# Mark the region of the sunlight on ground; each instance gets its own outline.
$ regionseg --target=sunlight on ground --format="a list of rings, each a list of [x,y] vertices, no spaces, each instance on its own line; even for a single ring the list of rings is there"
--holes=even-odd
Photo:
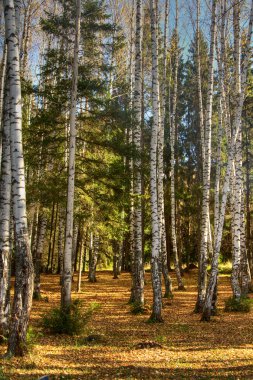
[[[31,323],[35,337],[28,357],[20,359],[1,360],[2,371],[5,376],[0,379],[20,379],[35,380],[46,373],[52,379],[191,379],[253,379],[253,313],[241,314],[223,312],[224,301],[230,294],[229,278],[225,276],[220,279],[219,296],[219,315],[213,318],[212,323],[201,323],[199,315],[193,313],[196,294],[196,273],[184,277],[187,287],[185,292],[175,291],[173,300],[164,300],[164,324],[146,324],[149,314],[134,316],[130,314],[128,302],[130,294],[130,274],[124,274],[117,280],[113,280],[110,272],[98,272],[98,282],[90,285],[84,277],[81,294],[74,293],[73,297],[82,299],[85,307],[96,300],[101,306],[87,325],[83,334],[84,337],[90,334],[100,334],[106,339],[102,343],[82,345],[80,337],[52,336],[41,329],[40,322],[41,316],[59,304],[59,280],[57,276],[42,276],[42,291],[43,301],[34,301]],[[150,274],[146,273],[147,283],[145,294],[147,304],[151,306],[152,296]],[[137,343],[150,341],[158,343],[158,348],[136,349]],[[0,346],[1,354],[5,352],[5,346]]]

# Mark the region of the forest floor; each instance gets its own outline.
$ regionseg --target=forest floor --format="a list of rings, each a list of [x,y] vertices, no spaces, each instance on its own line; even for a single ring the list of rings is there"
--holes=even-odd
[[[0,380],[11,379],[36,380],[43,375],[49,375],[50,380],[63,379],[188,379],[253,379],[253,313],[224,313],[224,300],[231,295],[229,276],[221,276],[219,284],[219,312],[210,323],[200,322],[200,316],[193,313],[196,296],[196,270],[184,276],[187,291],[175,291],[173,301],[164,299],[164,324],[146,324],[150,311],[143,315],[131,315],[128,303],[130,292],[130,274],[123,273],[118,280],[113,280],[111,272],[98,272],[98,282],[94,284],[88,283],[85,278],[82,284],[82,293],[74,293],[73,298],[82,298],[85,307],[94,302],[99,303],[100,307],[88,323],[81,337],[73,337],[47,334],[41,327],[41,316],[59,304],[59,276],[49,275],[42,276],[42,296],[49,300],[34,301],[31,320],[33,345],[26,358],[0,359]],[[147,272],[145,292],[146,303],[151,306],[152,296],[150,274]],[[101,342],[85,344],[83,337],[94,334],[104,337]],[[0,355],[5,352],[6,348],[3,344],[0,348]]]

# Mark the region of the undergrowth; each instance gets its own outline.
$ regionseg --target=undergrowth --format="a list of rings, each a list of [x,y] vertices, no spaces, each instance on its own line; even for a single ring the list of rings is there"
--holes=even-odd
[[[137,302],[132,302],[134,303],[130,303],[130,310],[132,314],[136,315],[141,314],[145,314],[148,310],[149,309],[145,306]]]
[[[251,310],[253,302],[253,300],[247,297],[239,297],[241,298],[229,297],[225,302],[225,309],[223,309],[227,312],[248,312]]]
[[[78,335],[82,333],[85,326],[91,318],[95,310],[100,309],[100,304],[96,302],[90,304],[87,310],[83,311],[82,305],[81,301],[77,299],[72,302],[70,306],[64,309],[60,308],[56,308],[52,309],[49,313],[42,318],[42,323],[44,328],[48,330],[53,334],[57,334]]]

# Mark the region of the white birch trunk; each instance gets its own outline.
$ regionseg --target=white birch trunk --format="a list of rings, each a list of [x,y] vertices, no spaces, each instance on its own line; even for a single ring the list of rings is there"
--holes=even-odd
[[[153,294],[153,310],[150,318],[152,321],[161,322],[162,320],[162,300],[161,277],[160,248],[160,235],[159,226],[158,203],[157,174],[157,142],[160,119],[159,81],[158,76],[158,55],[157,32],[157,27],[154,1],[150,0],[151,26],[151,38],[152,60],[152,98],[153,120],[151,135],[150,160],[150,178],[151,214],[152,236],[151,267]]]
[[[233,129],[233,134],[230,145],[228,155],[228,160],[226,172],[223,185],[221,205],[220,207],[219,220],[216,238],[214,246],[215,247],[212,262],[211,272],[206,294],[204,307],[203,309],[202,320],[209,321],[211,316],[212,308],[212,301],[215,288],[217,282],[218,270],[218,262],[221,244],[223,228],[224,223],[227,200],[231,178],[231,174],[233,166],[233,162],[236,148],[235,146],[237,141],[241,126],[240,124],[242,111],[245,94],[247,75],[250,53],[250,44],[252,32],[253,16],[253,2],[252,0],[251,7],[250,19],[248,31],[247,41],[245,49],[244,62],[243,70],[241,74],[241,92],[239,95],[238,103],[235,112],[234,122]]]
[[[15,9],[13,0],[4,0],[5,24],[5,34],[7,45],[7,64],[8,82],[10,95],[11,151],[12,194],[15,240],[16,275],[15,280],[14,297],[8,344],[8,355],[23,355],[26,349],[26,335],[32,302],[33,286],[33,268],[27,222],[25,180],[23,150],[22,141],[22,117],[20,71],[19,51],[18,36],[16,30],[19,28],[15,21]]]
[[[173,252],[174,263],[177,281],[178,285],[178,289],[185,290],[180,270],[180,266],[179,262],[177,242],[176,223],[176,213],[175,190],[175,146],[176,124],[176,120],[178,83],[178,69],[179,63],[178,40],[178,1],[176,1],[176,25],[175,29],[177,42],[176,43],[175,57],[174,80],[174,85],[172,101],[171,123],[170,126],[170,139],[171,161],[170,159],[171,167],[170,166],[171,172],[170,191],[171,199],[171,232]]]
[[[239,123],[238,138],[236,142],[235,148],[234,171],[234,177],[232,182],[233,186],[232,219],[232,229],[233,227],[232,236],[232,270],[231,283],[234,297],[239,299],[241,295],[240,278],[241,246],[241,241],[240,237],[241,229],[241,211],[242,189],[242,155],[241,151],[242,137],[242,133],[241,118],[236,121]],[[235,86],[234,85],[235,95],[234,102],[237,109],[242,89],[241,86],[241,48],[240,25],[240,6],[237,1],[233,1],[233,15],[234,37],[234,64]]]
[[[134,302],[134,288],[135,284],[134,277],[135,270],[134,265],[135,265],[134,252],[135,252],[134,245],[134,197],[133,199],[134,192],[133,177],[134,173],[133,172],[134,168],[133,163],[133,157],[130,158],[129,166],[131,178],[130,179],[130,199],[129,222],[129,249],[131,264],[131,270],[132,282],[131,293],[129,302],[131,303]],[[130,108],[132,112],[133,110],[134,86],[134,26],[134,18],[135,0],[132,0],[132,10],[131,15],[132,19],[131,26],[130,54],[129,74],[130,78]],[[131,115],[131,126],[129,130],[129,142],[133,147],[133,129],[134,127],[133,122],[133,118]]]
[[[23,78],[28,79],[28,53],[29,45],[31,38],[31,32],[32,12],[32,0],[28,0],[27,4],[24,11],[24,19],[22,35],[21,46],[21,74]]]
[[[66,220],[65,245],[64,250],[64,268],[62,280],[62,287],[61,302],[62,308],[67,308],[71,303],[71,293],[72,271],[72,255],[73,233],[74,198],[75,182],[75,162],[76,140],[76,118],[77,96],[78,66],[78,56],[80,36],[81,3],[81,0],[76,0],[76,26],[75,35],[74,58],[73,66],[72,89],[71,98],[70,121],[70,133],[69,150],[68,173],[67,207]]]
[[[245,204],[243,188],[242,189],[241,211],[241,229],[240,233],[241,243],[241,256],[240,265],[241,279],[240,277],[241,283],[241,288],[242,296],[247,296],[251,282],[251,275],[250,270],[247,253],[246,240],[246,231],[245,210]]]
[[[203,182],[202,199],[201,222],[201,235],[200,254],[199,263],[198,286],[198,294],[195,309],[196,312],[201,312],[202,310],[205,298],[207,281],[207,272],[208,250],[208,245],[210,230],[209,202],[210,194],[210,184],[211,162],[211,137],[212,115],[213,92],[214,72],[214,53],[216,30],[216,0],[212,0],[211,37],[209,63],[208,81],[207,104],[205,126],[205,152],[203,168]]]
[[[167,34],[169,15],[169,0],[165,0],[165,5],[164,28],[163,51],[163,71],[161,89],[161,118],[159,126],[158,135],[158,184],[157,182],[158,190],[158,208],[160,231],[161,249],[162,271],[165,287],[165,297],[172,297],[172,282],[170,277],[168,273],[167,258],[166,233],[165,223],[164,200],[164,137],[165,123],[166,101],[166,87],[167,79],[166,81],[167,69]]]
[[[133,283],[132,300],[136,305],[143,306],[144,304],[144,269],[142,253],[143,250],[142,245],[142,225],[143,221],[142,212],[142,204],[141,200],[142,194],[141,158],[141,134],[142,112],[142,32],[142,0],[136,0],[136,24],[135,47],[135,70],[134,93],[133,106],[134,118],[133,144],[136,154],[133,164],[133,182],[134,204],[133,226],[134,228],[133,234],[134,242],[134,254],[133,277]]]
[[[10,287],[10,261],[11,257],[10,244],[10,227],[11,205],[11,164],[10,141],[10,130],[9,107],[9,99],[8,91],[5,92],[3,123],[3,129],[2,142],[3,146],[2,155],[1,169],[0,192],[0,336],[7,336],[9,327],[10,307],[9,291]]]
[[[4,47],[2,62],[1,70],[0,83],[0,177],[1,175],[1,170],[2,150],[2,139],[3,127],[2,123],[3,119],[3,110],[4,94],[4,90],[6,74],[7,56],[7,45],[5,42]]]

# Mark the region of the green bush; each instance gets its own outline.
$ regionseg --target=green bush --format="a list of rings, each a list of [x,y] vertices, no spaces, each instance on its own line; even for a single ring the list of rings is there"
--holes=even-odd
[[[0,380],[8,380],[9,378],[5,376],[4,372],[2,367],[0,367]]]
[[[82,304],[80,300],[74,300],[69,307],[64,309],[60,308],[55,308],[51,310],[48,314],[43,317],[42,321],[44,328],[48,329],[51,333],[56,334],[79,335],[83,330],[85,326],[92,316],[93,312],[101,306],[97,303],[93,302],[85,312],[82,311]]]
[[[144,314],[148,312],[148,308],[147,306],[143,306],[143,305],[137,302],[134,302],[130,304],[130,310],[132,314],[136,315],[140,314]]]
[[[250,311],[252,306],[253,300],[247,297],[240,297],[239,299],[234,297],[231,297],[225,301],[225,309],[223,309],[227,312],[248,312]]]
[[[42,338],[43,334],[41,332],[37,332],[31,327],[29,327],[27,331],[26,340],[26,344],[28,351],[31,351],[34,345],[37,344],[38,341],[41,336]]]

